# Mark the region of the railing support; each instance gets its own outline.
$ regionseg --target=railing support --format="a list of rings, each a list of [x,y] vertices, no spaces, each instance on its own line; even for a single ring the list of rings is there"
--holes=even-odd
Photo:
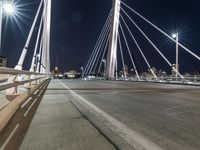
[[[6,91],[6,95],[17,95],[18,91],[18,89],[16,85],[15,87],[7,89]],[[18,75],[11,75],[8,79],[8,81],[6,82],[11,83],[15,83],[17,79]]]

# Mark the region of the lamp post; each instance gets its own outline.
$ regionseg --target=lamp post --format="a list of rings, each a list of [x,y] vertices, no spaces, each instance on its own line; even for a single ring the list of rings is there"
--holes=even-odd
[[[81,76],[83,80],[83,74],[84,68],[83,67],[79,68],[81,69]]]
[[[40,59],[40,55],[38,53],[36,56],[36,61],[34,63],[35,69],[34,67],[34,72],[37,72],[38,68],[38,66]]]
[[[1,45],[2,37],[2,28],[3,14],[4,12],[9,15],[13,15],[15,11],[15,6],[10,2],[4,3],[2,2],[4,1],[0,0],[0,54],[1,52],[1,47],[2,43]]]
[[[178,77],[179,67],[179,35],[180,34],[176,33],[171,36],[175,39],[176,39],[176,71],[177,69],[176,75],[176,79]]]
[[[106,74],[106,61],[107,60],[103,59],[104,67],[104,78]]]

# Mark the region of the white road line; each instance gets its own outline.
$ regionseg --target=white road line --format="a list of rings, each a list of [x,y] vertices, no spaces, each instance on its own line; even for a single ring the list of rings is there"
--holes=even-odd
[[[110,123],[109,128],[113,130],[113,131],[118,133],[118,135],[125,139],[127,143],[128,143],[136,149],[139,150],[161,150],[163,149],[154,143],[150,141],[141,135],[139,134],[135,131],[127,127],[127,126],[116,119],[108,114],[104,111],[93,104],[83,97],[73,91],[67,86],[62,82],[59,79],[60,84],[71,92],[72,96],[82,104],[85,106],[89,107],[100,115]]]
[[[0,150],[4,150],[11,139],[19,127],[19,124],[17,124],[14,129],[13,129],[11,133],[4,143],[0,149]]]
[[[29,107],[26,112],[25,111],[24,117],[26,117],[31,109],[33,107],[37,100],[37,97]]]

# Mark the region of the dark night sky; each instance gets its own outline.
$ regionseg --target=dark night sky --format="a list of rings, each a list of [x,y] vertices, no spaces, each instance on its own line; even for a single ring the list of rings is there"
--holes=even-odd
[[[56,64],[62,70],[68,70],[75,69],[79,70],[81,66],[85,66],[87,62],[95,44],[112,5],[112,0],[52,0],[52,16],[51,49],[51,65],[53,68]],[[180,35],[180,42],[200,56],[200,48],[199,44],[200,36],[200,8],[199,10],[200,1],[194,0],[126,0],[122,0],[165,31],[170,34],[174,31],[179,31]],[[8,56],[8,63],[9,67],[14,67],[17,62],[20,55],[29,31],[32,20],[24,18],[25,22],[19,21],[21,27],[24,32],[20,31],[16,24],[9,21],[3,31],[3,50],[2,54]],[[151,27],[132,14],[131,15],[134,19],[141,27],[153,40],[168,58],[172,63],[175,59],[175,45],[166,38]],[[134,33],[144,46],[144,50],[152,65],[158,68],[167,68],[167,66],[152,49],[138,33],[134,27],[131,27]],[[192,71],[200,69],[200,62],[181,50],[180,55],[181,72]],[[20,0],[19,3],[23,3],[30,4],[21,7],[25,7],[24,13],[33,18],[36,12],[39,2],[38,0]],[[140,71],[144,71],[146,69],[142,64],[141,58],[137,56],[137,52],[135,52],[134,59],[138,62],[137,65],[140,69]],[[30,60],[31,52],[29,52],[26,60],[25,69],[30,65]],[[32,52],[34,47],[29,47]]]

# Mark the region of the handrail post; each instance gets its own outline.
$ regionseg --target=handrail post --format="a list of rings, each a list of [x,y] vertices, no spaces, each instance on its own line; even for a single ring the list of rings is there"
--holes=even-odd
[[[6,91],[6,95],[17,95],[18,93],[18,86],[15,86],[15,87],[7,89]],[[14,83],[18,81],[16,81],[18,77],[18,75],[12,75],[9,77],[7,82],[10,83]]]

